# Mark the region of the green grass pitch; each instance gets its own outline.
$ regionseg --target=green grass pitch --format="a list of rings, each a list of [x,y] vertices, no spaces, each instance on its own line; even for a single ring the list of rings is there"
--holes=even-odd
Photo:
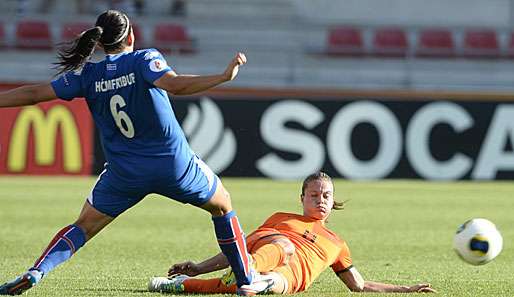
[[[332,213],[328,226],[349,243],[355,265],[366,280],[406,284],[429,282],[440,292],[436,296],[514,296],[514,186],[512,182],[481,183],[476,182],[436,183],[413,181],[350,182],[337,179],[335,192],[337,200],[349,200],[345,210]],[[29,296],[160,296],[160,294],[145,292],[149,276],[164,274],[171,263],[188,259],[199,261],[218,252],[210,217],[206,212],[157,196],[152,195],[121,216],[92,240],[69,261],[56,269],[39,285],[25,294]],[[0,177],[0,283],[9,280],[29,267],[39,255],[56,231],[74,221],[95,180],[91,178]],[[254,229],[274,211],[300,212],[299,192],[300,182],[286,182],[261,179],[223,179],[232,196],[233,204],[247,233]],[[461,261],[452,250],[452,239],[457,226],[472,217],[485,217],[496,223],[504,237],[504,248],[499,257],[487,265],[475,267]],[[328,268],[303,296],[345,296],[352,295]],[[382,294],[365,294],[365,296],[385,296]]]

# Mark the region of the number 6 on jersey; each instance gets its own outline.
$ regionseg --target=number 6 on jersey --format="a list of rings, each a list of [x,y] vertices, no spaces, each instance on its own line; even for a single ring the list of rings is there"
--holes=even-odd
[[[111,113],[120,131],[125,137],[129,138],[133,138],[135,133],[133,125],[131,120],[127,113],[121,110],[117,110],[122,108],[126,105],[125,101],[122,96],[118,95],[113,95],[110,100],[110,107]],[[122,124],[123,121],[125,125]]]

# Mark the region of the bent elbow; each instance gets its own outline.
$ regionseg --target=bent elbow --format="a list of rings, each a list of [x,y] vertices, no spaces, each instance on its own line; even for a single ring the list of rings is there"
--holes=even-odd
[[[351,290],[349,291],[358,293],[360,292],[364,292],[364,288],[362,287],[354,287],[349,289]]]
[[[170,87],[165,89],[169,96],[182,95],[188,95],[184,91],[185,88],[180,89],[173,87],[174,88]]]
[[[362,284],[355,284],[349,287],[350,291],[353,292],[364,292],[365,290],[363,282]]]
[[[350,285],[347,287],[349,288],[351,292],[365,292],[366,290],[366,282],[362,280],[357,280]]]
[[[51,99],[55,99],[55,94],[52,94],[53,90],[53,89],[47,87],[47,86],[40,84],[42,85],[33,85],[28,87],[27,92],[29,93],[30,103],[31,105],[37,104],[41,102],[47,101]]]

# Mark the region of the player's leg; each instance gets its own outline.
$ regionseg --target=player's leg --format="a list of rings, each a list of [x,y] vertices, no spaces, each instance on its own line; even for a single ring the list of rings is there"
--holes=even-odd
[[[67,260],[81,248],[84,244],[112,221],[117,216],[135,204],[142,199],[145,195],[138,192],[132,191],[129,186],[119,184],[111,173],[106,170],[100,175],[77,220],[72,224],[61,229],[53,238],[47,247],[33,265],[26,273],[12,281],[0,286],[0,295],[12,295],[19,294],[35,285],[46,275],[57,266]]]
[[[262,228],[253,232],[246,238],[248,251],[251,255],[253,260],[252,265],[254,270],[260,273],[268,273],[278,267],[283,266],[288,264],[290,259],[295,253],[295,248],[293,243],[283,234],[282,234],[277,230],[270,228]],[[227,271],[221,278],[225,285],[229,285],[235,283],[235,274],[231,271]]]
[[[206,294],[235,294],[237,290],[237,286],[234,284],[230,286],[226,286],[219,278],[209,279],[201,279],[190,278],[183,280],[182,284],[185,293]]]
[[[82,247],[85,243],[99,232],[120,214],[140,200],[137,199],[142,199],[140,193],[129,188],[129,186],[119,181],[113,173],[106,169],[99,177],[85,203],[77,220],[71,225],[64,228],[57,233],[41,256],[32,267],[44,273],[45,275],[61,263],[68,259]]]
[[[237,288],[236,284],[226,285],[220,278],[204,279],[191,278],[184,275],[176,275],[172,277],[153,277],[148,284],[148,290],[151,292],[156,292],[178,294],[233,294],[237,292]],[[273,279],[273,285],[266,293],[285,294],[288,292],[288,285],[286,280],[280,273],[274,272],[270,272],[267,276],[268,278]]]
[[[199,279],[193,278],[183,275],[176,275],[172,277],[153,277],[148,284],[148,291],[153,292],[169,293],[178,294],[182,293],[197,294],[235,294],[237,289],[236,283],[228,286],[223,283],[220,278],[208,279]]]
[[[219,180],[216,191],[208,202],[200,206],[211,213],[219,246],[229,262],[236,279],[237,287],[236,293],[239,295],[251,296],[268,291],[273,285],[273,280],[258,273],[250,266],[251,257],[247,251],[245,236],[240,225],[237,217],[231,205],[230,195]]]
[[[254,260],[253,265],[258,272],[267,272],[271,271],[277,267],[285,265],[289,262],[289,259],[295,254],[295,246],[286,236],[277,231],[272,231],[268,229],[262,231],[258,230],[249,235],[247,239],[248,245],[248,249]]]
[[[270,272],[266,275],[269,277],[273,280],[273,286],[270,291],[269,293],[278,294],[283,294],[281,295],[289,294],[289,287],[287,279],[281,273],[272,271],[274,272]]]
[[[232,208],[229,194],[220,182],[218,182],[216,191],[210,200],[199,207],[211,213],[216,235],[220,248],[227,258],[237,278],[237,282],[239,286],[251,283],[250,262],[249,254],[247,254],[245,237],[236,215]]]
[[[85,202],[78,219],[72,224],[61,229],[54,237],[48,246],[35,263],[32,269],[36,269],[42,272],[46,275],[58,265],[70,258],[74,254],[90,239],[111,222],[115,219],[100,212],[94,208],[87,202]]]
[[[74,223],[63,228],[53,237],[47,247],[29,270],[24,274],[12,281],[0,286],[0,295],[17,295],[29,289],[35,285],[46,275],[57,266],[67,260],[74,254],[91,238],[113,220],[113,218],[99,212],[92,207],[86,201],[79,217]]]
[[[217,239],[220,247],[223,253],[226,257],[236,276],[238,287],[251,284],[255,274],[250,268],[250,259],[246,247],[245,237],[235,212],[233,211],[229,194],[223,186],[220,180],[210,169],[205,163],[195,156],[190,161],[187,172],[181,177],[181,181],[177,184],[173,179],[168,182],[163,181],[157,193],[172,198],[172,199],[197,206],[211,213]],[[268,282],[260,281],[264,290]],[[241,292],[241,294],[246,294],[246,292]]]

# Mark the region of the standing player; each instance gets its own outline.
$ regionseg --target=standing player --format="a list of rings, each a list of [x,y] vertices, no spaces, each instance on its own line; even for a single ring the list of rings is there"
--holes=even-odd
[[[322,171],[309,176],[304,180],[300,197],[303,205],[303,215],[288,213],[276,213],[267,219],[262,226],[248,236],[247,241],[249,250],[254,260],[253,264],[255,269],[261,273],[265,273],[274,281],[274,285],[269,289],[271,293],[287,294],[305,291],[323,271],[330,266],[335,273],[351,291],[362,292],[396,292],[400,293],[415,292],[436,292],[427,284],[418,284],[411,286],[404,286],[368,281],[364,281],[362,276],[353,265],[349,249],[345,241],[340,238],[325,226],[325,222],[333,209],[339,209],[343,208],[343,203],[335,202],[333,195],[333,184],[330,177]],[[225,256],[219,254],[198,264],[189,261],[173,265],[169,271],[171,278],[159,277],[152,278],[149,284],[149,290],[174,293],[232,293],[236,291],[236,287],[233,283],[233,274],[229,273],[222,278],[214,279],[197,279],[188,277],[223,269],[229,266]]]
[[[0,286],[0,294],[19,294],[35,285],[56,266],[68,259],[88,241],[118,216],[151,193],[157,193],[181,202],[192,204],[211,213],[217,239],[223,253],[228,259],[237,277],[238,293],[244,295],[253,295],[269,287],[269,282],[260,279],[258,274],[250,270],[244,235],[232,207],[229,195],[216,175],[192,152],[176,119],[166,92],[178,95],[200,92],[235,78],[240,65],[246,63],[246,56],[239,52],[230,62],[222,74],[209,76],[177,75],[168,65],[160,53],[154,49],[134,50],[134,36],[128,17],[122,12],[109,10],[99,16],[94,27],[84,32],[76,39],[71,47],[59,53],[60,77],[50,83],[20,87],[0,94],[0,107],[31,105],[57,98],[68,100],[84,96],[100,134],[107,162],[84,206],[77,220],[57,233],[46,249],[27,272],[12,281]],[[97,46],[102,47],[107,55],[103,61],[97,63],[87,62]]]

